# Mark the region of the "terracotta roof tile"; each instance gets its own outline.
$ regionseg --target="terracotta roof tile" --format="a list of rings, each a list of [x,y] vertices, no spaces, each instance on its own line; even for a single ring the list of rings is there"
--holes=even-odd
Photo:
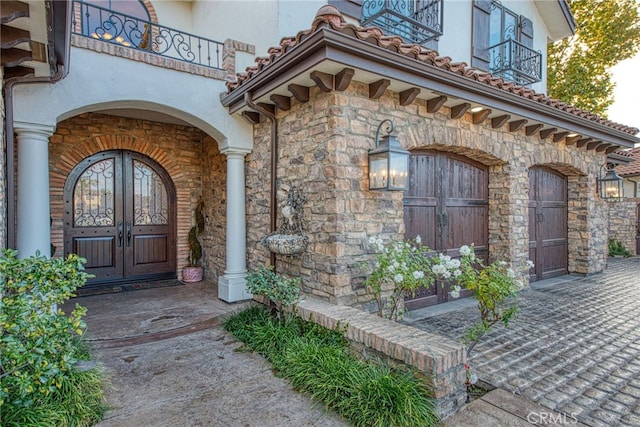
[[[551,98],[541,93],[537,93],[533,90],[504,80],[487,72],[475,69],[462,62],[452,62],[452,58],[445,56],[439,56],[438,52],[416,44],[408,44],[399,36],[387,36],[377,27],[360,27],[347,23],[337,9],[330,5],[325,5],[319,9],[310,29],[301,31],[294,37],[286,37],[282,39],[279,46],[268,49],[269,57],[261,57],[256,59],[257,65],[246,69],[246,73],[237,73],[235,81],[227,81],[227,94],[236,90],[257,74],[275,62],[288,52],[294,49],[305,39],[322,27],[328,27],[341,33],[398,53],[421,62],[518,95],[596,122],[602,125],[633,135],[638,133],[639,129],[614,122],[556,99]]]
[[[640,175],[640,147],[627,151],[616,151],[615,154],[622,155],[635,159],[629,163],[625,165],[618,165],[616,169],[617,173],[622,177],[629,176],[635,176]]]

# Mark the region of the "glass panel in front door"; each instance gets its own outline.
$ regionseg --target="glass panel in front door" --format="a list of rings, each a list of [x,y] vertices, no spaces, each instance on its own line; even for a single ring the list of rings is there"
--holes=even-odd
[[[74,213],[74,227],[81,227],[108,226],[114,226],[115,222],[114,159],[112,158],[98,162],[87,169],[78,180],[74,189],[73,199]]]

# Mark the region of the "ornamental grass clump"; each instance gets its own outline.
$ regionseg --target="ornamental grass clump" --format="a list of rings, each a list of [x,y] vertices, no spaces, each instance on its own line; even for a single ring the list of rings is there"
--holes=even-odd
[[[408,427],[437,425],[439,421],[431,394],[423,379],[412,372],[392,368],[384,364],[361,360],[351,353],[348,343],[340,331],[332,331],[295,316],[277,320],[264,306],[253,306],[229,318],[224,323],[225,329],[244,343],[244,349],[260,353],[270,361],[276,375],[289,380],[296,390],[310,394],[314,400],[322,402],[326,408],[335,411],[356,426],[389,426]]]

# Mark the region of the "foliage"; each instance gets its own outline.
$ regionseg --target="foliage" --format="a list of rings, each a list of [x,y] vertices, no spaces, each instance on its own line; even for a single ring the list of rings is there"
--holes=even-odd
[[[427,386],[411,372],[402,371],[380,364],[360,360],[349,352],[348,343],[340,332],[328,330],[314,323],[293,317],[284,322],[277,321],[263,307],[252,307],[225,320],[224,326],[233,336],[245,343],[246,348],[264,355],[271,363],[276,374],[289,380],[297,390],[311,394],[312,398],[324,403],[325,407],[336,411],[355,426],[432,426],[439,423],[434,403]]]
[[[292,306],[299,298],[299,292],[300,278],[293,278],[273,272],[273,267],[267,267],[260,265],[257,271],[252,271],[247,274],[247,287],[252,294],[267,297],[275,306],[276,310],[280,313],[283,307]]]
[[[549,95],[584,109],[606,116],[606,111],[613,101],[614,84],[611,80],[610,69],[619,62],[632,56],[640,50],[640,13],[636,0],[569,0],[569,4],[576,21],[576,32],[574,36],[556,42],[548,46],[548,89]]]
[[[474,247],[465,245],[460,248],[460,259],[453,259],[447,255],[435,253],[426,246],[422,246],[419,235],[414,241],[393,241],[385,245],[380,239],[371,238],[369,242],[378,250],[374,272],[364,281],[371,290],[378,305],[378,315],[397,320],[402,316],[402,302],[406,294],[413,293],[421,286],[430,287],[437,279],[451,281],[450,294],[453,298],[458,298],[462,287],[471,291],[478,302],[480,321],[466,329],[464,340],[469,346],[467,352],[469,353],[480,339],[499,321],[508,327],[509,322],[517,313],[517,307],[512,300],[522,285],[515,272],[503,261],[497,261],[486,266],[475,255]],[[389,297],[390,307],[385,306],[384,294],[385,286],[393,288]],[[533,265],[529,260],[527,265],[530,269]],[[386,307],[389,313],[383,313]]]
[[[202,258],[202,247],[197,237],[203,232],[205,224],[205,219],[203,213],[204,203],[201,197],[199,199],[194,212],[195,225],[190,229],[188,238],[190,249],[189,262],[189,266],[199,266]]]
[[[32,407],[27,408],[6,403],[1,407],[2,419],[2,425],[8,427],[62,427],[71,426],[78,427],[94,425],[102,419],[107,408],[103,402],[103,386],[105,382],[105,374],[101,369],[95,368],[84,372],[72,370],[69,374],[62,378],[60,387],[48,395],[35,400]]]
[[[377,261],[374,269],[365,281],[365,285],[371,290],[377,303],[379,316],[397,320],[404,314],[403,302],[406,295],[413,294],[421,287],[430,287],[438,276],[447,279],[452,277],[460,263],[448,257],[431,257],[432,250],[425,246],[421,246],[420,235],[414,240],[393,241],[385,245],[381,239],[370,238],[369,242],[377,251]],[[385,297],[387,288],[392,288],[389,296]]]
[[[608,240],[608,248],[609,256],[620,256],[629,257],[631,254],[627,249],[621,242],[613,238]]]
[[[469,354],[478,341],[497,323],[503,323],[506,328],[518,311],[518,307],[513,300],[522,285],[515,272],[503,261],[497,261],[485,266],[475,255],[473,246],[465,246],[460,247],[460,268],[462,272],[457,279],[457,283],[471,291],[478,302],[478,307],[480,314],[480,322],[468,328],[463,339],[468,345],[467,354]],[[527,260],[527,267],[532,268],[533,264]]]
[[[78,335],[82,335],[85,328],[82,318],[87,310],[78,304],[68,317],[57,306],[72,296],[74,291],[84,284],[89,275],[81,271],[86,260],[73,254],[66,258],[49,259],[38,255],[24,259],[17,259],[17,251],[6,250],[0,258],[0,293],[2,297],[0,305],[0,405],[8,403],[17,407],[30,408],[35,402],[44,400],[64,385],[75,361],[74,352],[78,339]]]

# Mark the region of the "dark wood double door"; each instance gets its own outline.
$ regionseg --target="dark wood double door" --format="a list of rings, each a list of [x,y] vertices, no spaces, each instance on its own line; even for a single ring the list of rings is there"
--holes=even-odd
[[[176,277],[175,234],[175,190],[169,176],[160,165],[143,155],[128,151],[117,150],[98,153],[80,162],[73,170],[67,180],[64,191],[64,254],[76,253],[87,259],[86,271],[96,277],[88,281],[87,286],[97,286],[119,282]]]
[[[410,156],[409,188],[404,197],[405,238],[412,239],[418,235],[422,238],[422,243],[438,253],[444,253],[453,257],[459,257],[459,246],[474,244],[476,254],[486,261],[488,254],[488,172],[487,167],[464,157],[453,154],[435,151],[416,151]],[[437,281],[433,287],[419,289],[415,296],[408,297],[405,302],[406,308],[410,310],[449,301],[449,283]]]
[[[553,170],[541,167],[533,167],[529,171],[529,258],[535,265],[530,271],[530,281],[535,281],[568,274],[568,205],[567,180],[565,176]]]

